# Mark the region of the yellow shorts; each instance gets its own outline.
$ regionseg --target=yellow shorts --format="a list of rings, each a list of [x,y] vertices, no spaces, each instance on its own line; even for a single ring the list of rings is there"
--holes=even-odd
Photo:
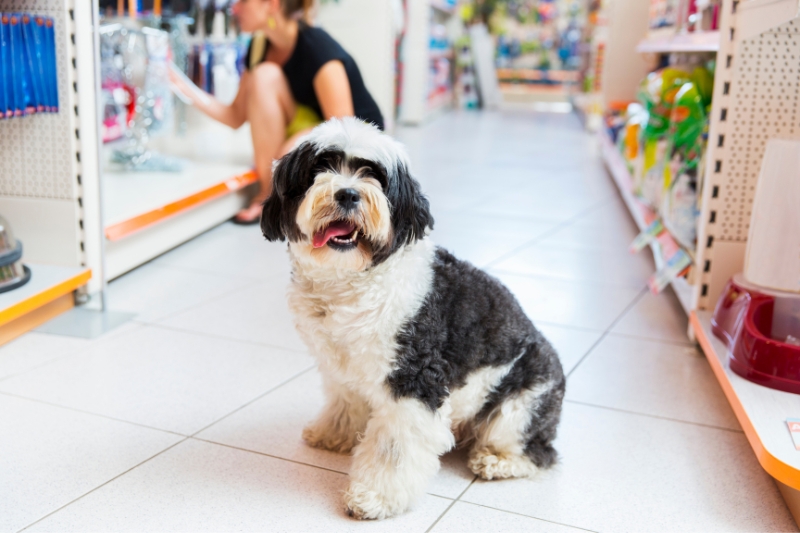
[[[314,110],[306,106],[297,103],[294,119],[286,126],[286,137],[287,139],[305,130],[313,128],[323,122],[323,121]]]

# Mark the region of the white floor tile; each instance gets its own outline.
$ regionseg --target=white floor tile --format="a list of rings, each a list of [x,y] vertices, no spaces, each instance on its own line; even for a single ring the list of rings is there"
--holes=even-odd
[[[0,394],[0,492],[0,531],[16,532],[180,440],[179,436],[23,399]]]
[[[612,332],[620,334],[678,343],[691,344],[687,335],[688,327],[688,318],[672,290],[668,289],[657,296],[649,292],[627,312],[613,328]]]
[[[535,243],[516,252],[505,259],[492,265],[492,269],[510,273],[540,276],[573,281],[590,282],[600,285],[616,285],[634,288],[646,287],[647,280],[654,270],[652,262],[642,255],[635,256],[620,254],[615,251],[592,249],[572,249]]]
[[[211,274],[164,266],[151,263],[142,266],[110,283],[108,291],[109,306],[113,310],[137,313],[136,320],[152,322],[193,307],[251,284],[254,280],[239,276],[227,276],[219,274]]]
[[[60,360],[21,375],[0,382],[0,391],[6,392],[183,434],[193,433],[311,366],[312,359],[303,353],[197,335],[154,327],[141,326],[136,330],[95,345],[84,353]]]
[[[594,349],[569,378],[566,398],[570,400],[684,421],[740,430],[739,425],[703,354],[693,347],[609,335]]]
[[[0,380],[26,371],[58,358],[68,355],[86,347],[89,341],[83,339],[30,332],[1,347],[0,348]]]
[[[245,276],[260,280],[268,279],[276,275],[289,274],[290,266],[286,242],[269,243],[264,237],[259,226],[241,226],[228,222],[167,253],[152,262],[156,265],[165,265],[238,278]]]
[[[563,248],[571,248],[579,250],[606,250],[617,253],[621,257],[628,255],[630,245],[638,233],[632,225],[622,224],[612,230],[602,226],[576,222],[559,227],[556,231],[537,242],[544,246],[553,246]],[[649,250],[643,250],[640,254],[650,254]]]
[[[520,533],[526,532],[547,533],[578,533],[584,530],[533,518],[459,501],[443,516],[431,531],[433,533]]]
[[[479,267],[483,267],[517,249],[555,227],[557,223],[536,221],[530,219],[510,217],[501,217],[478,214],[469,211],[461,211],[457,213],[450,213],[436,218],[436,225],[431,237],[436,244],[447,249],[459,258],[470,262]]]
[[[642,290],[620,286],[601,285],[590,282],[575,282],[542,277],[527,276],[504,273],[491,269],[490,273],[500,279],[513,292],[527,314],[534,322],[541,321],[559,325],[598,330],[606,330],[639,295]]]
[[[600,331],[583,330],[545,323],[538,322],[534,324],[545,336],[555,348],[558,353],[565,374],[568,374],[588,352],[602,335]]]
[[[288,276],[279,276],[266,283],[259,283],[190,309],[163,320],[161,324],[183,330],[222,336],[228,338],[259,343],[301,351],[305,351],[306,347],[295,330],[293,319],[286,300],[286,289],[288,285]]]
[[[162,454],[29,529],[38,532],[104,531],[127,532],[157,531],[180,532],[259,531],[304,532],[317,531],[424,532],[449,505],[451,500],[425,495],[412,512],[393,519],[376,522],[359,522],[346,516],[342,498],[348,479],[345,475],[195,440],[189,440]]]
[[[302,429],[316,418],[324,404],[321,380],[318,372],[314,370],[295,379],[261,399],[235,413],[198,434],[198,438],[321,467],[344,473],[349,471],[351,463],[350,456],[317,449],[307,446],[301,438]],[[456,451],[445,456],[442,461],[442,468],[427,490],[432,494],[456,499],[475,477],[466,467],[466,455],[462,452]]]
[[[622,413],[599,408],[566,403],[556,445],[562,460],[555,468],[532,479],[485,482],[479,481],[469,488],[461,500],[591,530],[621,532],[662,531],[688,532],[793,531],[797,529],[772,480],[760,467],[744,435],[741,433]]]

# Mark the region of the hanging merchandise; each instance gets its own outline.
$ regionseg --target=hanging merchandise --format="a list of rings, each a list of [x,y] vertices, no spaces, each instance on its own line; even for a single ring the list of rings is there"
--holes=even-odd
[[[54,23],[52,18],[31,15],[24,13],[0,13],[0,118],[9,118],[48,112],[53,113],[58,112],[57,77],[56,71]]]
[[[117,140],[111,161],[121,164],[128,170],[145,171],[180,171],[183,167],[181,160],[156,153],[149,146],[152,137],[169,133],[174,123],[173,114],[174,103],[170,87],[169,72],[169,33],[146,26],[140,30],[127,28],[115,23],[101,29],[101,84],[104,104],[103,137],[106,142]]]

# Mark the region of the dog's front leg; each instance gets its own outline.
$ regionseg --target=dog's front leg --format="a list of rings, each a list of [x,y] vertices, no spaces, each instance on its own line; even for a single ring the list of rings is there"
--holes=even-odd
[[[429,481],[439,469],[439,457],[453,447],[454,439],[450,429],[449,402],[435,412],[418,400],[406,398],[399,399],[387,398],[384,404],[373,409],[364,438],[355,451],[350,486],[344,497],[348,514],[360,519],[382,519],[405,512],[424,491]]]
[[[369,414],[369,407],[363,399],[339,384],[327,380],[325,385],[327,401],[326,405],[316,420],[304,428],[302,437],[311,446],[342,453],[350,453],[357,443],[359,435],[365,431]]]

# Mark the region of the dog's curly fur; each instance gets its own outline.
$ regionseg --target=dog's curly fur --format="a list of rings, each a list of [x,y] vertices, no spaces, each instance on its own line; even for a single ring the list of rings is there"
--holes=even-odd
[[[364,519],[386,518],[407,511],[439,468],[439,457],[458,442],[470,447],[469,467],[484,479],[529,476],[554,464],[558,457],[553,446],[566,382],[556,352],[525,315],[515,298],[498,280],[432,244],[428,234],[434,223],[427,200],[411,175],[404,147],[374,127],[353,119],[332,120],[316,128],[299,147],[277,162],[274,171],[274,192],[263,208],[262,229],[267,240],[288,240],[293,267],[289,301],[300,334],[319,363],[329,401],[320,416],[302,432],[307,444],[354,455],[350,486],[344,497],[349,515]],[[345,203],[336,193],[345,190],[355,203]]]

